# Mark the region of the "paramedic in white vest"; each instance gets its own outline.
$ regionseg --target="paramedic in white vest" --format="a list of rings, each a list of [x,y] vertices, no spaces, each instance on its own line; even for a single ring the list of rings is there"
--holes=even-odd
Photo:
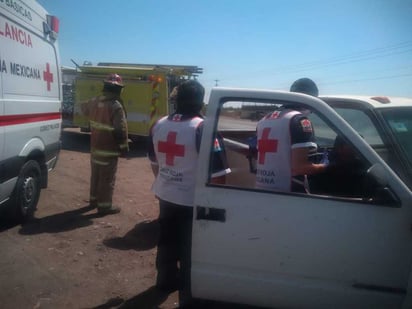
[[[156,177],[152,189],[159,201],[160,210],[159,217],[160,232],[156,262],[157,272],[156,287],[162,291],[171,292],[178,289],[180,305],[186,304],[191,301],[190,284],[191,250],[191,237],[196,170],[198,162],[198,155],[203,124],[203,118],[200,113],[203,106],[204,92],[203,86],[195,80],[187,80],[178,86],[175,90],[176,113],[163,117],[152,127],[148,153],[154,174]],[[217,142],[215,148],[212,179],[213,177],[215,183],[224,183],[225,175],[230,171],[225,160],[223,147]]]
[[[262,189],[291,192],[311,193],[307,179],[307,175],[323,172],[326,168],[327,164],[314,164],[309,159],[310,154],[315,153],[317,149],[317,145],[314,141],[314,130],[310,121],[305,115],[305,111],[291,108],[293,107],[284,106],[265,116],[257,123],[257,147],[258,153],[256,165],[256,187]],[[302,93],[318,97],[318,89],[315,83],[309,78],[301,78],[294,82],[291,87],[290,91]]]

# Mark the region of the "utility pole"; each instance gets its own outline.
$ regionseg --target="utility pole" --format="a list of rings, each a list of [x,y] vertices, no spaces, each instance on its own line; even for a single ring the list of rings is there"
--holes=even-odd
[[[213,80],[215,81],[215,85],[217,88],[219,80],[217,79]]]

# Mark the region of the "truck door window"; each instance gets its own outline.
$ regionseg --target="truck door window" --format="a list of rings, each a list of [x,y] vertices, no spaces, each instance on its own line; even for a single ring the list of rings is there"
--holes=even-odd
[[[335,128],[323,120],[317,112],[313,111],[307,115],[312,123],[315,134],[315,141],[318,147],[316,152],[312,153],[310,160],[314,163],[319,163],[325,153],[329,156],[329,167],[325,172],[314,175],[308,175],[309,193],[312,197],[339,199],[350,199],[355,202],[366,203],[381,203],[374,198],[377,183],[368,178],[367,172],[371,165],[343,135]],[[283,102],[225,102],[219,112],[217,126],[217,134],[222,137],[222,142],[231,173],[226,175],[226,180],[224,186],[228,189],[246,189],[263,191],[256,187],[256,154],[252,150],[257,143],[256,134],[256,125],[261,118],[268,113],[275,110],[281,106]],[[363,121],[367,122],[363,117],[359,117],[358,126],[369,139],[378,144],[381,140],[376,130],[370,127],[366,130],[359,124]],[[304,193],[286,192],[290,194],[299,194],[304,197],[309,195]],[[282,191],[273,191],[264,189],[267,192],[286,194]],[[213,172],[213,158],[210,162],[209,170]],[[349,113],[353,118],[356,113]]]
[[[222,137],[227,160],[231,173],[227,174],[225,185],[243,188],[254,188],[255,180],[255,175],[253,172],[253,158],[249,156],[249,148],[256,138],[256,125],[258,120],[264,115],[275,108],[277,105],[260,102],[242,101],[229,101],[223,104],[218,117],[217,126],[217,134]],[[214,170],[212,165],[210,170]]]
[[[366,178],[367,170],[370,165],[356,150],[354,146],[314,112],[308,115],[314,129],[315,140],[318,147],[316,153],[312,156],[311,161],[316,164],[321,162],[326,155],[330,164],[324,172],[318,174],[308,175],[310,194],[315,194],[334,197],[345,198],[353,198],[361,200],[365,200],[370,197],[366,190]]]

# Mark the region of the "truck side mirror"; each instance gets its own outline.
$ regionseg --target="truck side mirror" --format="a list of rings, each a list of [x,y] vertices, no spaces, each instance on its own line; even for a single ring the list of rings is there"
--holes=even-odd
[[[397,207],[401,205],[399,198],[397,197],[389,186],[385,169],[381,164],[377,163],[370,167],[367,171],[367,184],[366,189],[368,194],[371,198],[374,203],[381,205]]]

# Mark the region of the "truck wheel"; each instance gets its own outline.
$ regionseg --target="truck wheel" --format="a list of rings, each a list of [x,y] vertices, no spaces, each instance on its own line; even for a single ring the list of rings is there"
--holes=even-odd
[[[12,203],[11,207],[12,215],[12,219],[13,219],[19,222],[24,221],[32,217],[36,208],[40,195],[41,186],[40,185],[40,167],[38,163],[34,160],[30,160],[24,164],[20,172],[15,189]]]

